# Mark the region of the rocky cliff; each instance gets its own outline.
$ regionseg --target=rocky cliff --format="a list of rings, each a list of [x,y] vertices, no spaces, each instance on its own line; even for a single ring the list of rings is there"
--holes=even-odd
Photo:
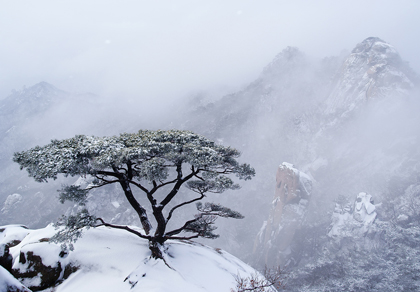
[[[296,230],[300,228],[309,203],[312,187],[312,180],[305,174],[297,169],[289,163],[283,162],[279,167],[276,174],[276,184],[274,198],[272,202],[272,207],[268,219],[264,222],[255,242],[254,249],[254,256],[258,258],[258,264],[260,267],[269,266],[285,265],[288,259],[290,245],[294,237]]]

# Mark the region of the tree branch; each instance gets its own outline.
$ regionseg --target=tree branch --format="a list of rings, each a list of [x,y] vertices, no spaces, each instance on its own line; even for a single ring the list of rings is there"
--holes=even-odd
[[[139,183],[136,182],[132,180],[128,180],[128,183],[135,185],[137,187],[147,194],[149,193],[149,190],[143,186]]]
[[[170,236],[178,234],[184,230],[185,230],[188,225],[199,220],[202,216],[202,214],[200,214],[195,218],[186,222],[183,226],[179,228],[166,233],[165,236]]]
[[[205,179],[197,175],[194,175],[195,177],[203,181],[205,181]]]
[[[153,194],[159,189],[164,186],[175,183],[178,180],[176,179],[166,182],[161,182],[160,180],[160,184],[155,186],[154,187],[151,191],[150,189],[150,193]]]
[[[134,234],[141,238],[151,240],[151,238],[153,237],[144,235],[139,232],[132,229],[127,226],[124,226],[116,225],[104,222],[105,221],[101,218],[96,218],[96,220],[101,221],[102,224],[96,226],[98,227],[101,226],[104,226],[117,229],[122,229]]]
[[[204,198],[205,197],[204,193],[200,193],[201,195],[201,196],[186,202],[184,202],[175,206],[170,210],[167,218],[166,221],[167,222],[171,219],[173,212],[177,209],[183,206],[200,200]]]
[[[175,237],[169,236],[171,237],[165,237],[165,239],[181,240],[188,240],[200,237],[200,235],[198,234],[195,235],[187,237]]]
[[[103,186],[111,184],[118,182],[119,182],[119,180],[115,180],[113,181],[104,181],[106,182],[99,184],[101,185],[93,185],[86,187],[86,190],[89,190],[102,187]]]
[[[94,174],[104,175],[106,176],[110,176],[118,178],[121,178],[121,174],[117,171],[114,170],[115,172],[100,170],[94,170]]]
[[[188,175],[186,177],[182,178],[182,164],[179,164],[177,168],[178,175],[177,178],[176,182],[173,188],[169,194],[162,200],[160,204],[163,206],[165,206],[172,200],[174,196],[178,193],[179,189],[182,185],[184,183],[193,177],[200,172],[198,170],[194,171],[192,167],[192,172]]]
[[[105,179],[102,175],[100,176],[96,174],[92,175],[97,179],[107,183],[110,182],[109,180]],[[120,180],[116,180],[114,181],[118,181]]]

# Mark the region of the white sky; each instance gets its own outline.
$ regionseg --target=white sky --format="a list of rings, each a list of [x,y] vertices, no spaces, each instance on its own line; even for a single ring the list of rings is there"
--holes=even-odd
[[[219,88],[238,89],[255,79],[272,58],[287,46],[296,46],[309,55],[317,57],[337,55],[344,49],[350,50],[358,43],[369,36],[377,36],[394,45],[401,55],[416,71],[420,73],[420,21],[420,0],[384,0],[321,1],[305,0],[274,1],[228,0],[165,0],[153,1],[131,0],[18,0],[12,1],[0,0],[0,98],[7,96],[11,91],[43,81],[49,82],[61,89],[73,92],[92,92],[105,97],[126,97],[139,100],[152,99],[160,103],[167,98],[183,96],[199,90]]]

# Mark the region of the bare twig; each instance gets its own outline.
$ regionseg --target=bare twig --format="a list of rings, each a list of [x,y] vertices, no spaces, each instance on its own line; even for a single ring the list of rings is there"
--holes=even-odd
[[[261,292],[278,291],[282,286],[281,279],[283,279],[284,275],[283,271],[279,267],[272,269],[265,267],[263,274],[257,273],[251,275],[247,277],[243,277],[239,274],[235,277],[236,285],[235,289],[231,289],[231,292],[247,292],[245,291]]]

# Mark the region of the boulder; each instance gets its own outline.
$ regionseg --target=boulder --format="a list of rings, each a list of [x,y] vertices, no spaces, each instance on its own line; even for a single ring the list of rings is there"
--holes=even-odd
[[[37,291],[45,289],[53,286],[59,280],[62,270],[61,263],[57,262],[55,266],[44,265],[41,256],[37,255],[32,251],[28,251],[25,253],[21,252],[19,258],[19,268],[12,270],[12,275],[19,280],[24,283],[33,291]]]
[[[51,224],[45,228],[35,232],[23,226],[17,225],[1,226],[0,229],[0,260],[0,265],[11,274],[16,281],[21,283],[32,291],[38,291],[53,287],[68,277],[69,275],[77,270],[76,265],[71,262],[66,258],[67,254],[63,254],[61,247],[57,244],[49,244],[49,238],[57,232]],[[27,291],[25,290],[16,290],[17,291]],[[8,291],[16,291],[14,290],[7,290]]]

